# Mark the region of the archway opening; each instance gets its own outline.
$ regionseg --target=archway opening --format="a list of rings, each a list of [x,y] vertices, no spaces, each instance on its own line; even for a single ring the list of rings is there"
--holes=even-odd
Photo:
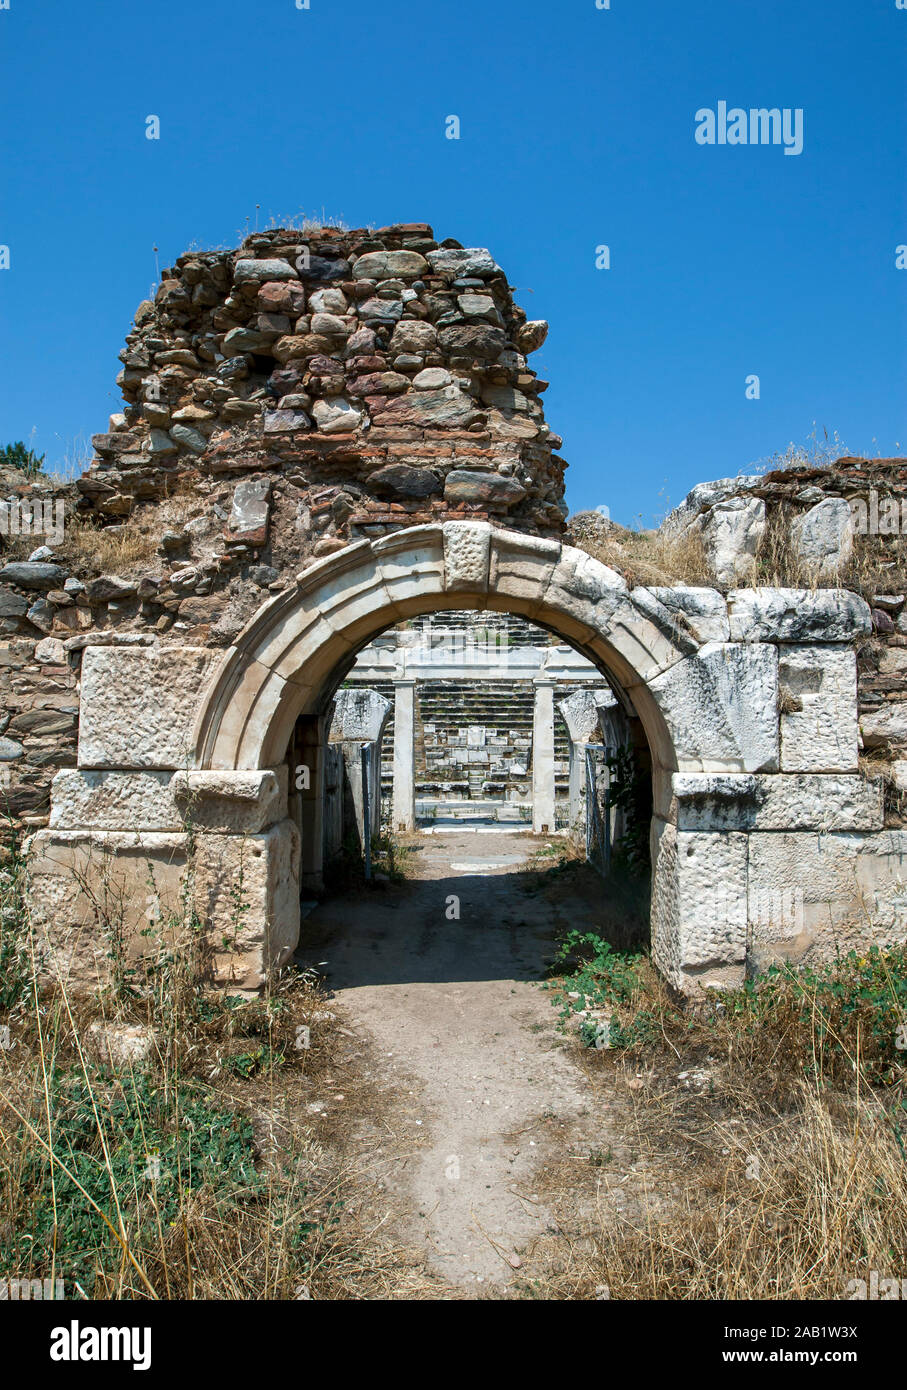
[[[630,758],[638,748],[651,763],[651,786],[655,810],[652,821],[652,943],[657,956],[667,959],[675,937],[673,859],[665,857],[667,879],[662,873],[672,772],[677,766],[672,735],[662,711],[658,679],[697,646],[648,590],[630,590],[625,580],[584,552],[541,538],[499,529],[483,522],[451,522],[420,526],[350,546],[310,566],[296,582],[264,605],[235,641],[207,688],[193,733],[195,766],[232,776],[243,769],[272,770],[279,778],[286,772],[294,800],[286,831],[278,833],[285,860],[296,857],[300,840],[291,819],[302,827],[299,883],[304,891],[323,886],[325,764],[337,693],[364,648],[384,631],[437,612],[512,614],[532,623],[587,659],[601,673],[628,719],[636,721]],[[533,789],[534,830],[556,836],[556,805],[545,818]],[[298,901],[288,880],[280,894]],[[550,683],[544,697],[553,704],[555,691]]]
[[[290,808],[303,844],[301,960],[325,949],[336,955],[338,931],[322,932],[324,902],[344,900],[350,917],[368,918],[370,909],[349,897],[393,880],[432,877],[436,899],[459,912],[464,881],[467,892],[489,874],[506,871],[513,891],[503,902],[519,905],[526,892],[551,891],[556,878],[587,926],[617,948],[648,945],[653,760],[642,722],[615,675],[553,630],[506,611],[433,608],[370,637],[351,659],[345,655],[324,688],[322,713],[298,716],[288,745]],[[493,962],[482,952],[472,963],[482,977]],[[552,931],[536,959],[540,967],[556,941]],[[347,952],[348,977],[363,965]]]

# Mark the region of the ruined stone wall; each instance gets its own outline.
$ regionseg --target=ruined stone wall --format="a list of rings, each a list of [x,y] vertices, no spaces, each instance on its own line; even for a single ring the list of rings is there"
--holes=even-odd
[[[155,299],[139,304],[117,376],[126,405],[93,440],[96,457],[72,486],[57,489],[16,476],[0,479],[5,497],[54,496],[66,504],[65,540],[4,536],[0,553],[0,773],[5,809],[17,829],[46,824],[50,778],[58,768],[75,766],[81,651],[93,645],[226,647],[267,597],[289,586],[304,566],[353,542],[429,521],[482,520],[539,535],[559,535],[565,515],[560,439],[545,424],[540,397],[546,386],[528,366],[527,355],[543,343],[548,325],[528,321],[489,250],[436,240],[427,223],[372,229],[275,230],[250,236],[238,250],[187,253],[163,273]]]
[[[685,575],[688,583],[712,585],[728,594],[740,586],[840,586],[863,597],[871,609],[871,629],[857,644],[860,767],[864,776],[883,784],[886,828],[899,828],[907,824],[907,459],[845,456],[828,463],[797,462],[777,470],[698,484],[666,520],[654,541],[695,537],[702,544],[702,573]],[[612,527],[590,513],[571,523],[578,541],[596,551],[595,538]],[[607,559],[621,569],[619,540]],[[792,686],[782,694],[789,704],[797,702],[799,692]],[[698,563],[687,554],[680,563]]]

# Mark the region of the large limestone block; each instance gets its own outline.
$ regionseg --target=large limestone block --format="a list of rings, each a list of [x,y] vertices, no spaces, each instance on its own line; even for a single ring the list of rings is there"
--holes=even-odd
[[[733,478],[726,478],[697,484],[676,508],[665,518],[663,529],[668,532],[687,529],[694,525],[707,510],[727,500],[744,494],[764,485],[764,478],[759,475],[739,475]]]
[[[856,771],[858,763],[858,741],[856,659],[854,651],[848,648],[799,645],[787,645],[779,648],[779,674],[781,717],[781,769],[786,772],[839,772]]]
[[[51,972],[83,989],[108,981],[115,955],[127,962],[154,949],[154,932],[166,932],[168,919],[181,914],[186,858],[186,838],[183,834],[50,830],[37,832],[26,844],[30,914],[38,945]]]
[[[231,991],[246,993],[257,991],[270,975],[291,957],[299,937],[300,836],[296,825],[287,818],[262,834],[237,836],[199,834],[196,840],[195,877],[195,906],[214,950],[213,966],[215,982]]]
[[[849,591],[770,588],[732,590],[728,596],[731,639],[737,641],[766,642],[848,642],[871,633],[871,617],[869,607],[863,599]]]
[[[738,833],[707,833],[678,831],[675,826],[655,819],[652,834],[653,862],[653,946],[656,962],[674,986],[687,990],[708,984],[737,985],[742,983],[747,939],[747,834]]]
[[[87,647],[82,662],[78,763],[80,768],[133,769],[150,768],[175,769],[186,765],[191,756],[193,721],[204,685],[222,654],[201,648],[132,649]]]
[[[705,831],[844,830],[880,831],[883,825],[883,798],[881,784],[849,775],[784,774],[674,773],[672,780],[673,799],[660,812],[676,822],[680,829]]]
[[[258,833],[285,817],[287,813],[288,770],[286,763],[272,769],[231,771],[211,770],[178,772],[173,775],[171,791],[184,822],[201,830],[224,834]]]
[[[650,681],[650,690],[667,725],[679,771],[777,771],[779,761],[777,648],[768,644],[709,644]]]
[[[182,829],[182,819],[172,793],[170,772],[133,771],[125,773],[99,770],[65,769],[57,773],[52,782],[50,829],[75,829],[93,827],[115,830],[172,831]]]
[[[854,529],[850,505],[844,498],[825,498],[792,521],[791,538],[794,550],[801,560],[818,574],[833,576],[848,562],[852,552]]]
[[[752,570],[758,545],[765,530],[765,503],[761,498],[736,496],[717,503],[703,516],[698,524],[705,550],[714,575],[719,583],[730,584],[737,582]]]
[[[895,830],[866,835],[855,833],[756,833],[749,836],[749,873],[748,882],[750,929],[749,950],[751,968],[759,969],[776,959],[801,959],[807,956],[827,957],[872,943],[885,944],[904,939],[907,934],[907,832]]]

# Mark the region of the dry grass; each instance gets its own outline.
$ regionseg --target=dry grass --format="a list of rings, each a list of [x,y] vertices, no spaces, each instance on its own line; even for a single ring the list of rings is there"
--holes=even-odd
[[[907,1209],[904,1162],[881,1102],[875,1099],[831,1097],[804,1083],[792,1110],[752,1116],[746,1108],[754,1101],[743,1077],[705,1099],[690,1096],[678,1083],[660,1092],[630,1092],[631,1115],[626,1133],[636,1153],[629,1186],[618,1170],[596,1174],[597,1218],[591,1225],[572,1227],[569,1254],[553,1271],[545,1293],[557,1297],[637,1299],[687,1300],[846,1299],[848,1282],[878,1271],[882,1277],[907,1275]],[[615,1192],[628,1194],[617,1206]],[[571,1218],[557,1211],[561,1225]]]
[[[591,1154],[578,1179],[577,1163],[554,1165],[541,1184],[568,1239],[567,1255],[551,1246],[549,1272],[526,1292],[535,1297],[661,1299],[843,1299],[850,1280],[907,1276],[907,1092],[903,1054],[892,1050],[896,1021],[903,1020],[907,974],[903,949],[809,973],[782,972],[764,982],[765,994],[729,995],[698,1012],[680,1009],[647,962],[627,976],[618,965],[615,990],[608,1006],[617,1047],[578,1052],[591,1084],[618,1098],[624,1153]],[[576,1198],[581,1184],[595,1217],[590,1222]]]
[[[292,972],[264,999],[242,1000],[199,987],[207,969],[206,935],[190,914],[167,925],[144,967],[121,952],[114,924],[106,923],[111,965],[109,986],[89,999],[41,978],[36,937],[28,925],[20,863],[14,858],[0,876],[0,1018],[15,1046],[0,1049],[0,1265],[10,1279],[64,1279],[67,1296],[125,1299],[424,1298],[435,1294],[440,1284],[393,1235],[390,1213],[375,1179],[374,1138],[397,1101],[365,1074],[346,1033],[313,977]],[[131,1027],[154,1039],[150,1055],[142,1061],[114,1054],[102,1040]]]
[[[664,586],[680,583],[698,585],[714,583],[701,538],[697,533],[685,532],[680,534],[658,531],[630,530],[619,526],[592,513],[581,513],[572,519],[565,539],[620,573],[631,585]]]
[[[837,576],[819,573],[814,565],[803,562],[793,549],[790,523],[794,514],[778,507],[769,510],[766,526],[757,548],[753,568],[745,583],[756,586],[809,589],[839,586],[871,600],[876,593],[903,593],[907,587],[907,555],[900,536],[855,535],[852,554]],[[648,531],[629,531],[589,512],[572,518],[566,539],[624,576],[630,584],[653,586],[684,584],[728,588],[716,580],[700,535],[694,532]]]
[[[64,542],[58,552],[62,558],[80,569],[99,573],[120,572],[153,559],[160,537],[150,526],[144,527],[135,519],[130,518],[114,528],[98,526],[92,519],[76,516],[68,519]]]

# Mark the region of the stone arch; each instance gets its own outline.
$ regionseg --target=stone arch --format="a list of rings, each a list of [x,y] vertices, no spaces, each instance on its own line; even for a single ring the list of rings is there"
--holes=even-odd
[[[747,963],[802,949],[825,932],[820,914],[832,910],[849,924],[867,891],[885,901],[900,870],[901,848],[883,837],[880,789],[858,775],[855,640],[870,629],[864,601],[840,591],[736,590],[726,598],[712,588],[637,588],[585,552],[559,542],[478,522],[442,521],[355,543],[314,564],[261,608],[223,655],[185,645],[89,648],[83,658],[78,768],[56,774],[50,828],[35,835],[31,850],[34,912],[58,937],[67,924],[91,943],[92,904],[72,897],[72,866],[116,881],[140,922],[150,859],[157,859],[162,892],[177,900],[189,872],[202,917],[222,939],[231,919],[231,866],[246,865],[251,898],[244,939],[218,961],[219,978],[252,991],[293,954],[299,931],[299,885],[318,864],[318,782],[310,795],[309,821],[289,815],[288,771],[317,758],[333,693],[358,652],[377,632],[418,614],[449,608],[511,611],[555,632],[598,665],[647,735],[653,766],[651,937],[655,961],[670,981],[682,989],[741,983]],[[855,844],[864,884],[856,894],[847,877]],[[809,895],[816,881],[828,898],[813,909]],[[194,834],[187,834],[181,807],[191,803]]]
[[[220,771],[268,768],[283,760],[297,717],[323,715],[339,675],[351,665],[359,648],[381,631],[408,618],[444,608],[487,609],[516,613],[557,633],[598,664],[614,679],[641,719],[657,767],[666,771],[678,768],[673,739],[649,683],[696,648],[697,643],[681,631],[675,618],[646,590],[631,590],[617,573],[584,552],[558,542],[476,523],[453,522],[409,528],[374,541],[361,541],[311,566],[299,576],[296,587],[267,602],[235,640],[210,682],[193,730],[192,746],[196,767]]]

